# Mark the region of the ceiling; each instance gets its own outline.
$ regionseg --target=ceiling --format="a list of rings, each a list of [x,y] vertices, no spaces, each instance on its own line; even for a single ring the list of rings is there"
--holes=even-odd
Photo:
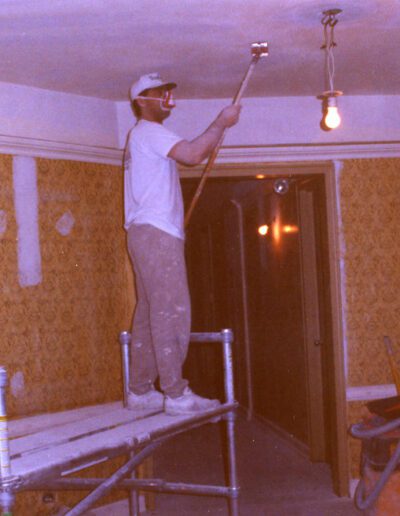
[[[332,8],[343,8],[335,32],[335,88],[343,90],[346,95],[400,94],[400,62],[398,55],[400,44],[400,0],[335,0],[329,1],[301,0],[22,0],[2,0],[0,4],[0,81],[113,100],[126,100],[129,87],[133,80],[142,74],[155,71],[178,83],[177,98],[217,98],[234,96],[250,61],[250,46],[253,41],[269,41],[269,56],[260,60],[244,96],[316,96],[325,89],[323,69],[324,61],[320,47],[323,41],[322,11]]]

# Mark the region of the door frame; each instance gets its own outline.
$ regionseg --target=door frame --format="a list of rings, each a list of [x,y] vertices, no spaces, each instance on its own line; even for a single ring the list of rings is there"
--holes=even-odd
[[[317,161],[319,162],[240,163],[234,162],[215,165],[211,177],[220,177],[232,178],[265,176],[263,177],[289,176],[319,174],[324,176],[328,239],[330,290],[330,306],[331,310],[332,354],[334,375],[334,385],[333,392],[335,399],[333,405],[335,411],[331,415],[334,422],[335,444],[331,459],[333,489],[338,496],[349,496],[350,477],[348,448],[347,447],[347,414],[345,368],[345,359],[343,345],[343,335],[342,296],[340,262],[341,251],[340,238],[339,217],[340,209],[339,204],[338,178],[341,165],[341,161]],[[181,178],[200,178],[203,168],[198,166],[190,169],[180,169]]]
[[[302,313],[304,329],[304,346],[306,366],[306,382],[308,405],[308,418],[309,450],[311,462],[326,462],[327,456],[327,437],[324,404],[325,392],[322,365],[322,347],[326,346],[321,335],[321,311],[320,304],[321,296],[318,278],[317,247],[315,220],[316,215],[314,205],[314,192],[298,187],[297,192],[297,201],[300,231],[299,245],[302,288]]]

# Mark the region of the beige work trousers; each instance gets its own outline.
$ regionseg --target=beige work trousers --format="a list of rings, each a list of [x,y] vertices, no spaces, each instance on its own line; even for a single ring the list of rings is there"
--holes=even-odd
[[[160,387],[165,394],[173,398],[181,395],[188,382],[182,378],[182,367],[186,357],[190,336],[191,311],[184,252],[184,241],[169,234],[151,225],[131,225],[128,230],[128,250],[134,268],[137,300],[133,321],[131,351],[131,365],[130,388],[135,394],[145,394],[159,375]]]

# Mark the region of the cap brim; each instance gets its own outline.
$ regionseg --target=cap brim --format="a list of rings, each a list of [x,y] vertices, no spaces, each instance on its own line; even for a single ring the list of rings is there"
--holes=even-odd
[[[170,82],[162,84],[162,86],[167,86],[169,90],[170,89],[173,89],[177,87],[177,84],[173,82]]]
[[[150,89],[154,89],[164,87],[166,86],[168,89],[169,90],[173,89],[177,87],[177,84],[172,82],[163,82],[163,83],[156,86],[154,85],[147,88],[146,88],[136,95],[136,97],[141,95],[145,92]]]

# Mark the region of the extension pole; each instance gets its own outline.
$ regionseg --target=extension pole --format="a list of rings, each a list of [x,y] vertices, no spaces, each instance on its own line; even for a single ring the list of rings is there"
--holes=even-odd
[[[268,55],[268,44],[265,42],[261,43],[253,43],[251,47],[252,58],[245,75],[233,100],[232,105],[237,106],[240,102],[242,96],[257,63],[261,57]],[[213,166],[225,136],[226,129],[225,129],[218,143],[212,152],[204,169],[198,186],[185,217],[184,226],[187,227],[194,209],[202,192],[205,183]]]

